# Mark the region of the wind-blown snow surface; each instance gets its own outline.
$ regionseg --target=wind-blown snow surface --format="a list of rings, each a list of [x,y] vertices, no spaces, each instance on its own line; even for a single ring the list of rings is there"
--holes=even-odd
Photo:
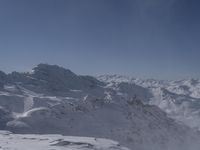
[[[123,147],[118,144],[120,143],[111,140],[96,138],[86,137],[82,137],[64,136],[53,134],[55,135],[47,135],[25,134],[27,135],[21,134],[12,134],[11,132],[5,131],[0,131],[0,149],[3,150],[81,150],[130,150],[127,148]]]
[[[80,76],[75,74],[69,70],[53,65],[41,64],[34,68],[32,73],[22,73],[14,72],[10,74],[5,74],[0,72],[0,81],[1,85],[0,94],[0,129],[5,130],[9,130],[15,133],[37,134],[60,134],[72,136],[78,136],[104,138],[118,141],[123,145],[133,150],[197,150],[200,145],[200,136],[198,132],[168,117],[167,114],[155,105],[149,105],[153,100],[154,96],[151,89],[143,85],[143,82],[138,80],[137,84],[129,83],[130,80],[119,82],[113,78],[112,82],[105,80],[100,81],[93,77],[89,76]],[[141,100],[145,103],[144,105]]]

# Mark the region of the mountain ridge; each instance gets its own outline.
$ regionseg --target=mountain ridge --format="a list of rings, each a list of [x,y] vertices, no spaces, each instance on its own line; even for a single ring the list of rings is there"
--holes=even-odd
[[[198,150],[200,136],[199,132],[169,117],[169,113],[164,109],[155,103],[150,104],[156,101],[151,101],[155,96],[150,87],[160,86],[162,84],[153,80],[145,81],[134,79],[130,82],[115,81],[113,78],[111,82],[89,76],[83,76],[77,75],[70,71],[61,67],[53,65],[42,64],[35,68],[33,72],[29,73],[12,73],[5,76],[9,78],[3,84],[0,94],[0,105],[2,108],[0,112],[0,118],[2,122],[1,130],[9,130],[15,133],[36,134],[61,134],[73,136],[86,136],[113,139],[132,149],[143,150],[156,150],[165,149],[175,150],[179,149],[186,150]],[[160,87],[153,89],[159,91]]]
[[[171,80],[139,79],[124,76],[112,75],[105,75],[107,76],[101,75],[103,76],[96,77],[101,81],[107,83],[107,85],[114,89],[114,88],[119,87],[121,83],[126,83],[132,85],[132,86],[137,85],[142,87],[146,89],[150,92],[150,98],[149,98],[147,103],[153,105],[155,105],[159,107],[166,112],[171,117],[178,121],[180,121],[184,123],[193,128],[195,128],[199,129],[200,125],[200,91],[200,80],[198,79],[189,79]]]

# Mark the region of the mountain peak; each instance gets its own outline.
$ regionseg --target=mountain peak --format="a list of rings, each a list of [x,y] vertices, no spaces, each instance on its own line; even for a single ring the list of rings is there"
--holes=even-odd
[[[50,73],[55,72],[56,73],[61,72],[67,74],[65,73],[69,74],[74,75],[76,74],[71,71],[72,70],[66,69],[57,65],[53,65],[42,63],[39,64],[35,67],[33,69],[33,74],[43,71],[42,72]]]
[[[98,85],[101,85],[101,82],[94,78],[95,77],[77,75],[70,70],[64,68],[57,65],[53,65],[45,64],[41,63],[32,69],[33,70],[31,73],[27,73],[13,72],[12,73],[7,75],[5,74],[6,77],[8,77],[9,84],[15,84],[15,83],[19,84],[19,83],[24,87],[30,90],[40,93],[53,94],[57,95],[66,93],[70,90],[85,90],[93,88],[98,87]],[[1,87],[5,86],[3,85],[5,84],[0,82],[0,87]],[[4,77],[4,73],[2,76],[0,72],[0,79]]]

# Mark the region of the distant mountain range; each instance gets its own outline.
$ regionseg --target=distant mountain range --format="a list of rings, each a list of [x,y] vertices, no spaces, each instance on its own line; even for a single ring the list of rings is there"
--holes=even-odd
[[[133,150],[198,150],[200,143],[200,136],[199,132],[191,127],[199,128],[199,103],[200,93],[199,89],[200,85],[198,80],[163,81],[135,79],[116,75],[106,75],[97,77],[77,75],[69,70],[56,65],[40,64],[29,73],[23,73],[15,72],[8,74],[0,72],[0,130],[8,130],[16,133],[37,134],[59,134],[71,136],[81,136],[102,138],[106,138],[118,141],[123,145]]]
[[[137,94],[141,99],[144,102],[152,105],[156,105],[167,113],[169,117],[173,118],[178,121],[182,122],[191,127],[200,130],[200,80],[198,79],[191,79],[173,80],[169,81],[163,80],[145,79],[147,80],[139,79],[137,79],[124,76],[114,75],[103,75],[105,76],[100,76],[97,78],[101,81],[103,81],[108,84],[106,85],[113,89],[116,89],[116,87],[121,87],[121,84],[126,84],[126,87],[124,89],[123,94],[130,95],[135,90],[131,90],[130,91],[131,87],[139,86],[145,89],[140,92],[143,96],[148,94],[147,98],[141,97],[141,96]]]

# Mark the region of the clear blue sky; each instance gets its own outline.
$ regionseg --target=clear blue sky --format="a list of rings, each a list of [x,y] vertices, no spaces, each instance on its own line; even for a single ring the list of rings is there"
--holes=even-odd
[[[93,75],[100,74],[120,74],[141,77],[168,79],[174,78],[199,77],[200,75],[200,1],[196,0],[0,0],[0,70],[8,72],[15,70],[20,71],[27,71],[35,65],[39,63],[44,63],[57,64],[70,69],[76,73],[81,74],[89,74]]]

